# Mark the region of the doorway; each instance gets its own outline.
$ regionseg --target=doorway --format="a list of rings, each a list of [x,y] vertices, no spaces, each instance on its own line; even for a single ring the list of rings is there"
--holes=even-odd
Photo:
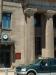
[[[54,34],[54,56],[56,59],[56,32],[55,34],[56,30],[56,15],[54,15],[53,18],[53,22]]]
[[[9,45],[1,45],[0,48],[0,67],[10,67],[11,65],[11,61],[10,63],[11,59],[11,46]]]

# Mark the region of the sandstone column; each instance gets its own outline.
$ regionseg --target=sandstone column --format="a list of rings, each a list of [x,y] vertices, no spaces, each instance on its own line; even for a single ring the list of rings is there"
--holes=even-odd
[[[35,46],[34,33],[34,16],[32,14],[31,16],[27,18],[27,57],[28,63],[30,63],[34,60],[35,54],[34,50],[35,52]],[[30,62],[29,60],[30,58]]]
[[[46,48],[45,53],[45,57],[49,57],[53,58],[54,56],[54,37],[53,24],[53,13],[49,12],[48,11],[47,15],[46,28],[46,36],[45,34],[46,40],[45,38],[46,42]]]

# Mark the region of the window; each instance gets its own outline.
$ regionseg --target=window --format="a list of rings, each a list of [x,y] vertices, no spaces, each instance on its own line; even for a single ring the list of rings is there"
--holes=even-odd
[[[53,66],[56,65],[56,59],[52,59],[51,62],[52,67]]]
[[[41,56],[41,37],[35,37],[35,55],[36,59],[40,54]]]
[[[56,72],[56,59],[52,59],[51,62],[51,72]]]
[[[34,16],[35,27],[41,27],[41,14],[39,14],[35,13]]]
[[[54,39],[54,47],[56,47],[56,36]]]
[[[10,29],[11,19],[11,13],[3,13],[2,20],[2,29]]]
[[[25,0],[5,0],[3,1],[12,2],[17,2],[15,3],[19,2],[23,2]]]
[[[53,25],[55,29],[56,27],[56,15],[54,15],[53,18]]]
[[[56,59],[56,37],[54,37],[54,56]]]
[[[48,60],[44,59],[46,60],[42,60],[41,62],[42,66],[47,66],[48,64]]]

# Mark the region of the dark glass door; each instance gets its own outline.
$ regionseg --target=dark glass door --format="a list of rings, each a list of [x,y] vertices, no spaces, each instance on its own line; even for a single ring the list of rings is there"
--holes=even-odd
[[[3,45],[2,45],[0,49],[0,66],[3,67],[10,67],[10,63],[11,55],[10,56],[11,52],[11,48],[8,44],[7,46]]]

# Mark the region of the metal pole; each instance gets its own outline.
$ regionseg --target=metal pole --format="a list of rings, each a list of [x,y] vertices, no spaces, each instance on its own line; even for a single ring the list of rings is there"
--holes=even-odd
[[[5,75],[8,75],[8,70],[9,69],[5,68]]]
[[[0,0],[0,34],[1,34],[2,22],[2,16],[3,4],[3,0]]]

